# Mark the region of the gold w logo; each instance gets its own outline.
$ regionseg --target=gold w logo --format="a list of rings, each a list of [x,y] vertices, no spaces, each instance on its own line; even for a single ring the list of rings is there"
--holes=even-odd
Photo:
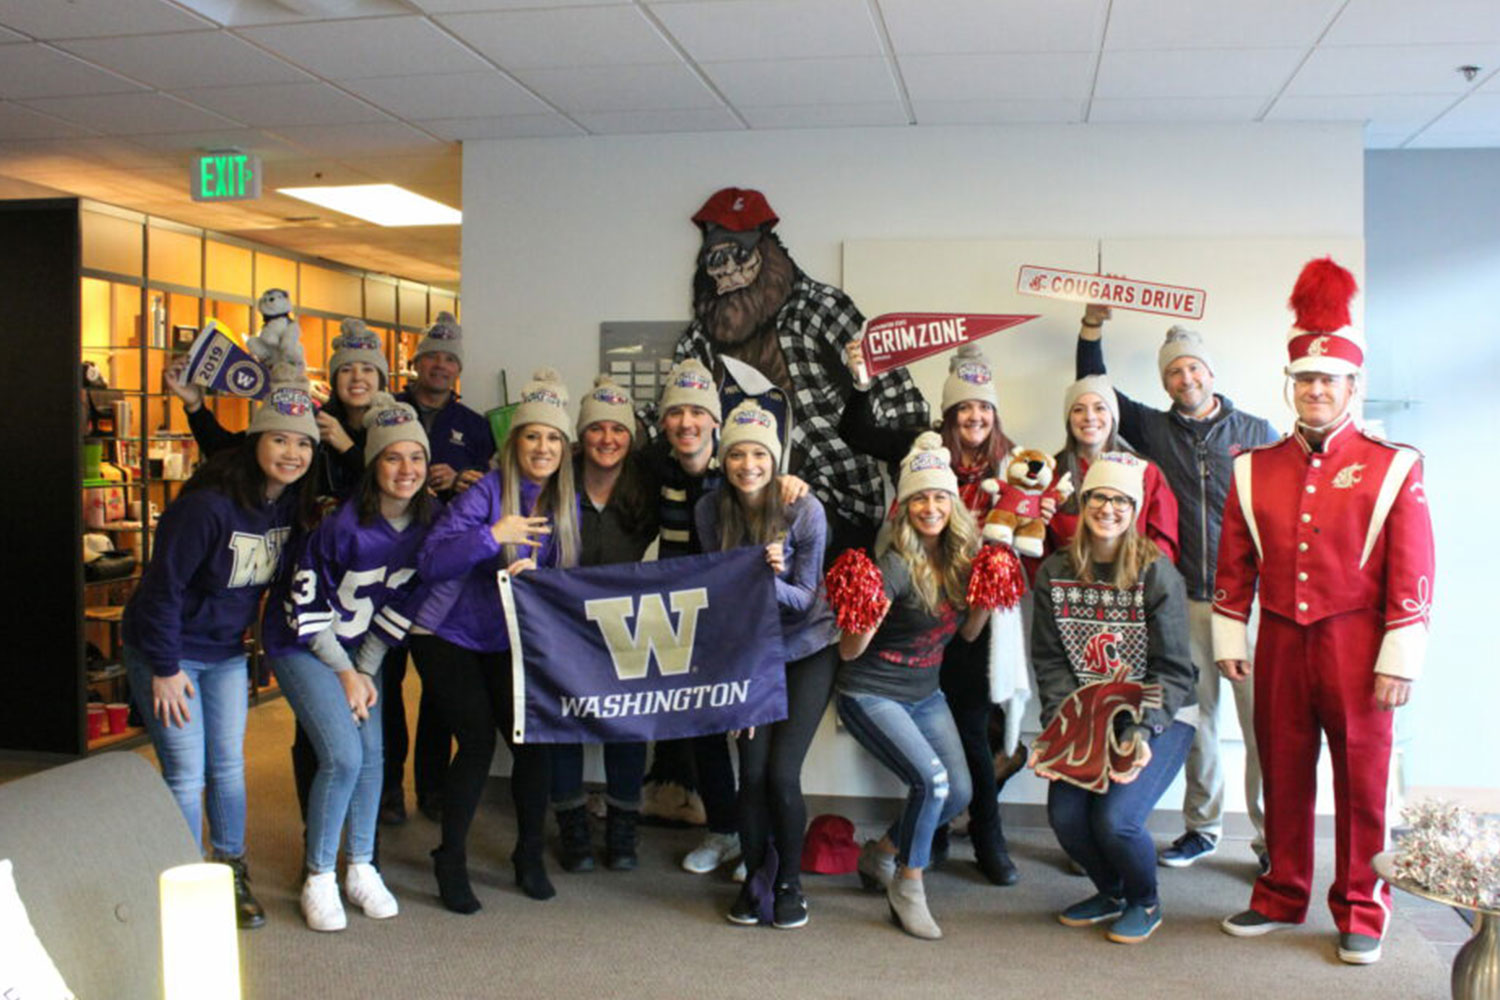
[[[674,630],[662,595],[653,593],[636,598],[625,596],[587,600],[584,605],[585,617],[597,625],[609,651],[618,677],[622,680],[637,680],[647,676],[653,651],[662,675],[669,676],[687,673],[690,668],[699,611],[709,606],[706,587],[670,592],[671,611],[678,616],[678,624]],[[636,619],[633,633],[628,623],[631,618]]]

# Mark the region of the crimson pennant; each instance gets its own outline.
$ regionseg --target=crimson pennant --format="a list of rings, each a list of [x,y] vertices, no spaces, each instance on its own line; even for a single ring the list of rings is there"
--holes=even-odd
[[[1037,318],[1037,314],[1023,315],[910,312],[906,313],[887,313],[869,319],[865,325],[862,344],[864,361],[870,377],[907,365],[922,358],[954,349],[968,343]]]

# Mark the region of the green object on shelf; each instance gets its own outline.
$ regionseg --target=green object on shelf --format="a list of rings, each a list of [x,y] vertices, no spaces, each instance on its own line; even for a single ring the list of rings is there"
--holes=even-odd
[[[89,480],[97,480],[101,478],[102,444],[97,442],[85,442],[83,446],[83,464],[82,475],[85,485],[96,485]]]

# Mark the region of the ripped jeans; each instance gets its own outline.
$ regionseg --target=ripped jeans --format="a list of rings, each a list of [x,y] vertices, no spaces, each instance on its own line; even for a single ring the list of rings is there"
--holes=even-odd
[[[898,849],[898,862],[910,868],[925,868],[929,863],[933,833],[940,824],[950,821],[969,804],[972,788],[961,741],[944,695],[939,691],[913,704],[874,694],[838,693],[836,700],[838,714],[855,739],[908,786],[908,797],[900,819],[887,832]]]

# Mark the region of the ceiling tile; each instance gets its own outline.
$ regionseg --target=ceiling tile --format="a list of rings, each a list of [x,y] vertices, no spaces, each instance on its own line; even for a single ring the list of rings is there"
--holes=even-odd
[[[574,117],[593,134],[638,134],[743,130],[745,126],[725,108],[703,108],[660,111],[623,111],[580,114]]]
[[[196,86],[225,86],[245,84],[307,81],[307,74],[225,32],[210,31],[168,35],[78,40],[59,43],[60,47],[88,60],[156,87],[168,89]]]
[[[893,100],[881,103],[841,104],[817,104],[777,107],[758,107],[741,109],[741,113],[753,129],[866,127],[871,126],[905,126],[910,124],[906,111],[899,102]]]
[[[1350,0],[1325,37],[1324,44],[1337,46],[1348,45],[1471,43],[1500,43],[1500,5],[1492,0],[1423,0],[1419,4],[1408,0]]]
[[[1494,94],[1477,94],[1469,96],[1439,118],[1427,129],[1427,133],[1467,133],[1500,131],[1500,93]]]
[[[0,44],[8,44],[25,42],[29,40],[27,36],[0,26]]]
[[[517,76],[530,88],[564,112],[664,111],[721,106],[721,101],[685,66],[679,63],[674,65],[622,66],[605,66],[576,69],[532,69],[518,72]]]
[[[1080,99],[1086,96],[1094,64],[1094,55],[1082,53],[1056,53],[1052,54],[973,54],[946,56],[928,55],[902,57],[899,61],[901,73],[913,101],[952,101]]]
[[[314,153],[330,156],[359,155],[376,155],[397,151],[430,151],[443,148],[443,143],[419,130],[399,122],[377,122],[353,124],[276,126],[273,131],[276,135]]]
[[[1267,113],[1265,119],[1269,121],[1358,121],[1367,123],[1367,135],[1371,132],[1411,134],[1441,114],[1453,102],[1449,96],[1398,96],[1282,96]]]
[[[221,117],[165,95],[154,93],[137,93],[37,99],[24,102],[31,108],[61,117],[106,135],[122,135],[209,130],[236,124]]]
[[[1096,98],[1221,97],[1254,96],[1267,100],[1281,89],[1304,55],[1304,49],[1281,49],[1159,50],[1106,51],[1102,55],[1094,93]]]
[[[583,130],[559,114],[544,115],[523,115],[480,118],[424,119],[415,123],[445,139],[454,141],[583,135]]]
[[[1459,46],[1437,45],[1398,46],[1321,47],[1313,52],[1287,87],[1285,93],[1294,96],[1321,96],[1375,94],[1447,94],[1457,97],[1470,89],[1470,85],[1455,68],[1471,61],[1490,66],[1500,65],[1500,43],[1486,46]]]
[[[1495,129],[1463,132],[1442,132],[1426,131],[1410,139],[1403,148],[1416,149],[1494,148],[1500,145],[1500,127]]]
[[[1344,0],[1239,0],[1229,3],[1195,0],[1152,0],[1148,3],[1114,3],[1111,8],[1105,46],[1106,50],[1195,48],[1200,47],[1233,49],[1310,48],[1317,40]]]
[[[81,4],[67,0],[0,0],[0,23],[39,39],[76,38],[140,34],[144,35],[216,27],[212,22],[164,0],[94,0]]]
[[[183,98],[252,126],[314,125],[385,121],[387,116],[363,102],[323,83],[249,85],[237,87],[187,88],[179,92]]]
[[[410,119],[449,117],[482,117],[547,113],[549,109],[533,95],[499,72],[488,69],[480,72],[342,81],[342,85],[400,118]]]
[[[741,108],[754,106],[769,107],[809,106],[821,103],[834,104],[874,103],[900,100],[889,62],[879,57],[856,58],[763,60],[702,64],[700,68],[733,105]]]
[[[341,79],[459,72],[484,68],[484,62],[424,17],[389,17],[239,29],[239,34],[328,79]]]
[[[1406,140],[1410,137],[1410,133],[1390,133],[1378,132],[1367,127],[1364,134],[1364,145],[1366,149],[1396,149],[1401,148]]]
[[[304,152],[262,130],[238,128],[226,128],[193,132],[129,135],[129,141],[147,150],[168,153],[203,151],[225,149],[239,149],[260,155],[268,162],[281,158],[306,156]]]
[[[1083,121],[1084,103],[1082,98],[1075,100],[916,100],[912,101],[918,125],[931,126],[985,124],[1042,123],[1076,123]]]
[[[411,14],[411,7],[403,0],[174,0],[223,25],[233,27],[275,24],[312,23]],[[314,11],[322,9],[322,13],[298,13],[298,8]]]
[[[700,62],[757,59],[818,58],[882,54],[882,44],[865,0],[710,0],[701,2],[651,4],[650,9],[693,59]]]
[[[87,130],[71,123],[44,115],[12,103],[0,102],[0,135],[7,143],[14,140],[62,138],[87,135]]]
[[[899,54],[931,54],[993,52],[1091,51],[1097,48],[1104,22],[1106,0],[1008,0],[1002,4],[989,0],[882,0],[880,5],[894,50]]]
[[[508,11],[440,16],[437,20],[508,71],[541,68],[598,66],[679,62],[679,56],[650,22],[635,6],[598,7]]]
[[[1094,99],[1090,105],[1088,120],[1093,123],[1114,122],[1177,122],[1194,123],[1255,122],[1266,100],[1259,97],[1206,98],[1180,98]]]
[[[630,0],[407,0],[414,6],[429,14],[452,13],[516,9],[558,8],[574,6],[601,6],[610,3],[627,6]]]
[[[43,45],[34,44],[4,46],[4,58],[0,58],[0,99],[73,96],[140,91],[143,87],[113,73],[93,67],[74,57]]]

